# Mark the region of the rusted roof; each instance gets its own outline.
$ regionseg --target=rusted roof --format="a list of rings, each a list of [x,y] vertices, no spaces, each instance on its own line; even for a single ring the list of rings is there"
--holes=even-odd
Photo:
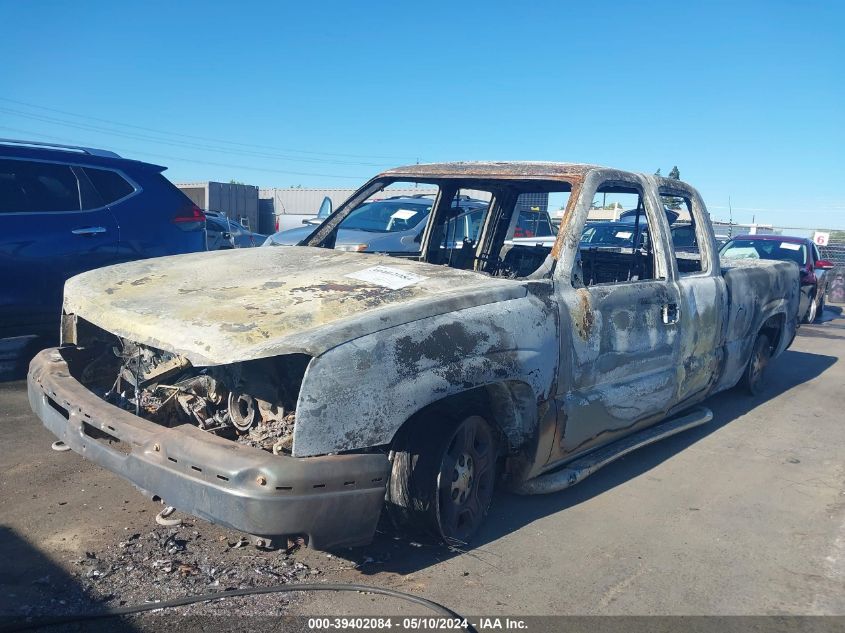
[[[482,162],[454,162],[419,164],[398,167],[385,171],[382,175],[410,177],[447,177],[508,178],[556,178],[581,180],[589,171],[608,168],[595,165],[577,163],[530,161],[486,161]]]

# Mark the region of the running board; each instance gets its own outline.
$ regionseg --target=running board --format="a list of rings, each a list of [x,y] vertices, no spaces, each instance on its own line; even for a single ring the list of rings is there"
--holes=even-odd
[[[703,407],[697,407],[682,415],[645,429],[601,448],[569,463],[559,469],[523,482],[511,490],[518,494],[541,494],[555,492],[576,484],[608,464],[638,449],[687,430],[708,423],[713,417],[712,411]]]

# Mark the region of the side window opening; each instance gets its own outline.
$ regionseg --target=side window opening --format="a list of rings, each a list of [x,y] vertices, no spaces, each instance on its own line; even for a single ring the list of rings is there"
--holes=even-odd
[[[441,206],[442,211],[438,224],[433,227],[428,252],[430,262],[442,264],[455,268],[470,270],[478,269],[484,258],[476,255],[484,226],[493,205],[493,192],[466,188],[458,188],[452,193],[446,206]]]
[[[704,239],[701,228],[697,226],[693,212],[692,203],[689,197],[674,195],[661,189],[661,199],[670,222],[670,228],[675,258],[680,276],[703,273],[703,264],[699,240]]]
[[[573,273],[573,284],[580,286],[626,283],[655,279],[655,268],[653,242],[650,238],[649,224],[641,192],[634,186],[608,184],[599,188],[591,206],[590,214],[594,217],[605,217],[610,213],[617,219],[589,221],[583,230],[579,246],[579,253]]]
[[[503,200],[508,202],[508,208],[502,219],[507,227],[503,244],[491,262],[490,272],[496,276],[511,278],[526,278],[550,269],[551,262],[549,258],[557,236],[557,229],[552,220],[552,212],[559,218],[568,203],[571,187],[568,183],[552,182],[548,183],[526,183],[508,196],[503,196]]]
[[[551,220],[550,210],[562,212],[567,203],[571,187],[570,183],[558,181],[542,182],[514,182],[505,186],[498,182],[495,189],[485,190],[485,182],[468,183],[468,187],[449,190],[449,201],[444,199],[438,213],[438,222],[432,228],[427,257],[428,261],[466,270],[473,270],[494,276],[517,279],[544,274],[552,269],[546,265],[556,238],[556,229]]]
[[[555,234],[549,213],[550,192],[525,192],[518,195],[515,210],[517,217],[512,233],[508,238],[522,238],[547,237]]]

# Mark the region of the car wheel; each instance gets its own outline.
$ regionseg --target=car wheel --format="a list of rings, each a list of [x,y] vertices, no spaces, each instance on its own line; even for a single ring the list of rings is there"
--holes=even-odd
[[[760,333],[755,341],[749,361],[744,373],[742,382],[747,391],[752,395],[757,395],[762,391],[764,384],[764,374],[771,358],[771,344],[768,336],[764,333]]]
[[[814,295],[811,300],[806,314],[804,318],[804,323],[812,323],[815,321],[818,310],[817,299]]]
[[[822,320],[825,307],[825,298],[823,294],[819,300],[814,321],[817,320]]]
[[[402,443],[406,446],[395,451],[392,471],[387,494],[387,506],[396,526],[412,531],[425,531],[452,545],[467,543],[483,522],[491,502],[495,483],[498,442],[490,425],[484,417],[473,414],[454,418],[442,418],[433,424],[415,424]]]

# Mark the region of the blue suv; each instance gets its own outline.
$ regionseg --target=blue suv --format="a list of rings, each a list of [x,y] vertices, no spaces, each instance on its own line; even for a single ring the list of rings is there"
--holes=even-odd
[[[126,159],[105,150],[0,139],[0,338],[27,335],[55,336],[58,332],[64,282],[70,277],[87,270],[131,260],[206,250],[205,214],[161,174],[165,167]]]

